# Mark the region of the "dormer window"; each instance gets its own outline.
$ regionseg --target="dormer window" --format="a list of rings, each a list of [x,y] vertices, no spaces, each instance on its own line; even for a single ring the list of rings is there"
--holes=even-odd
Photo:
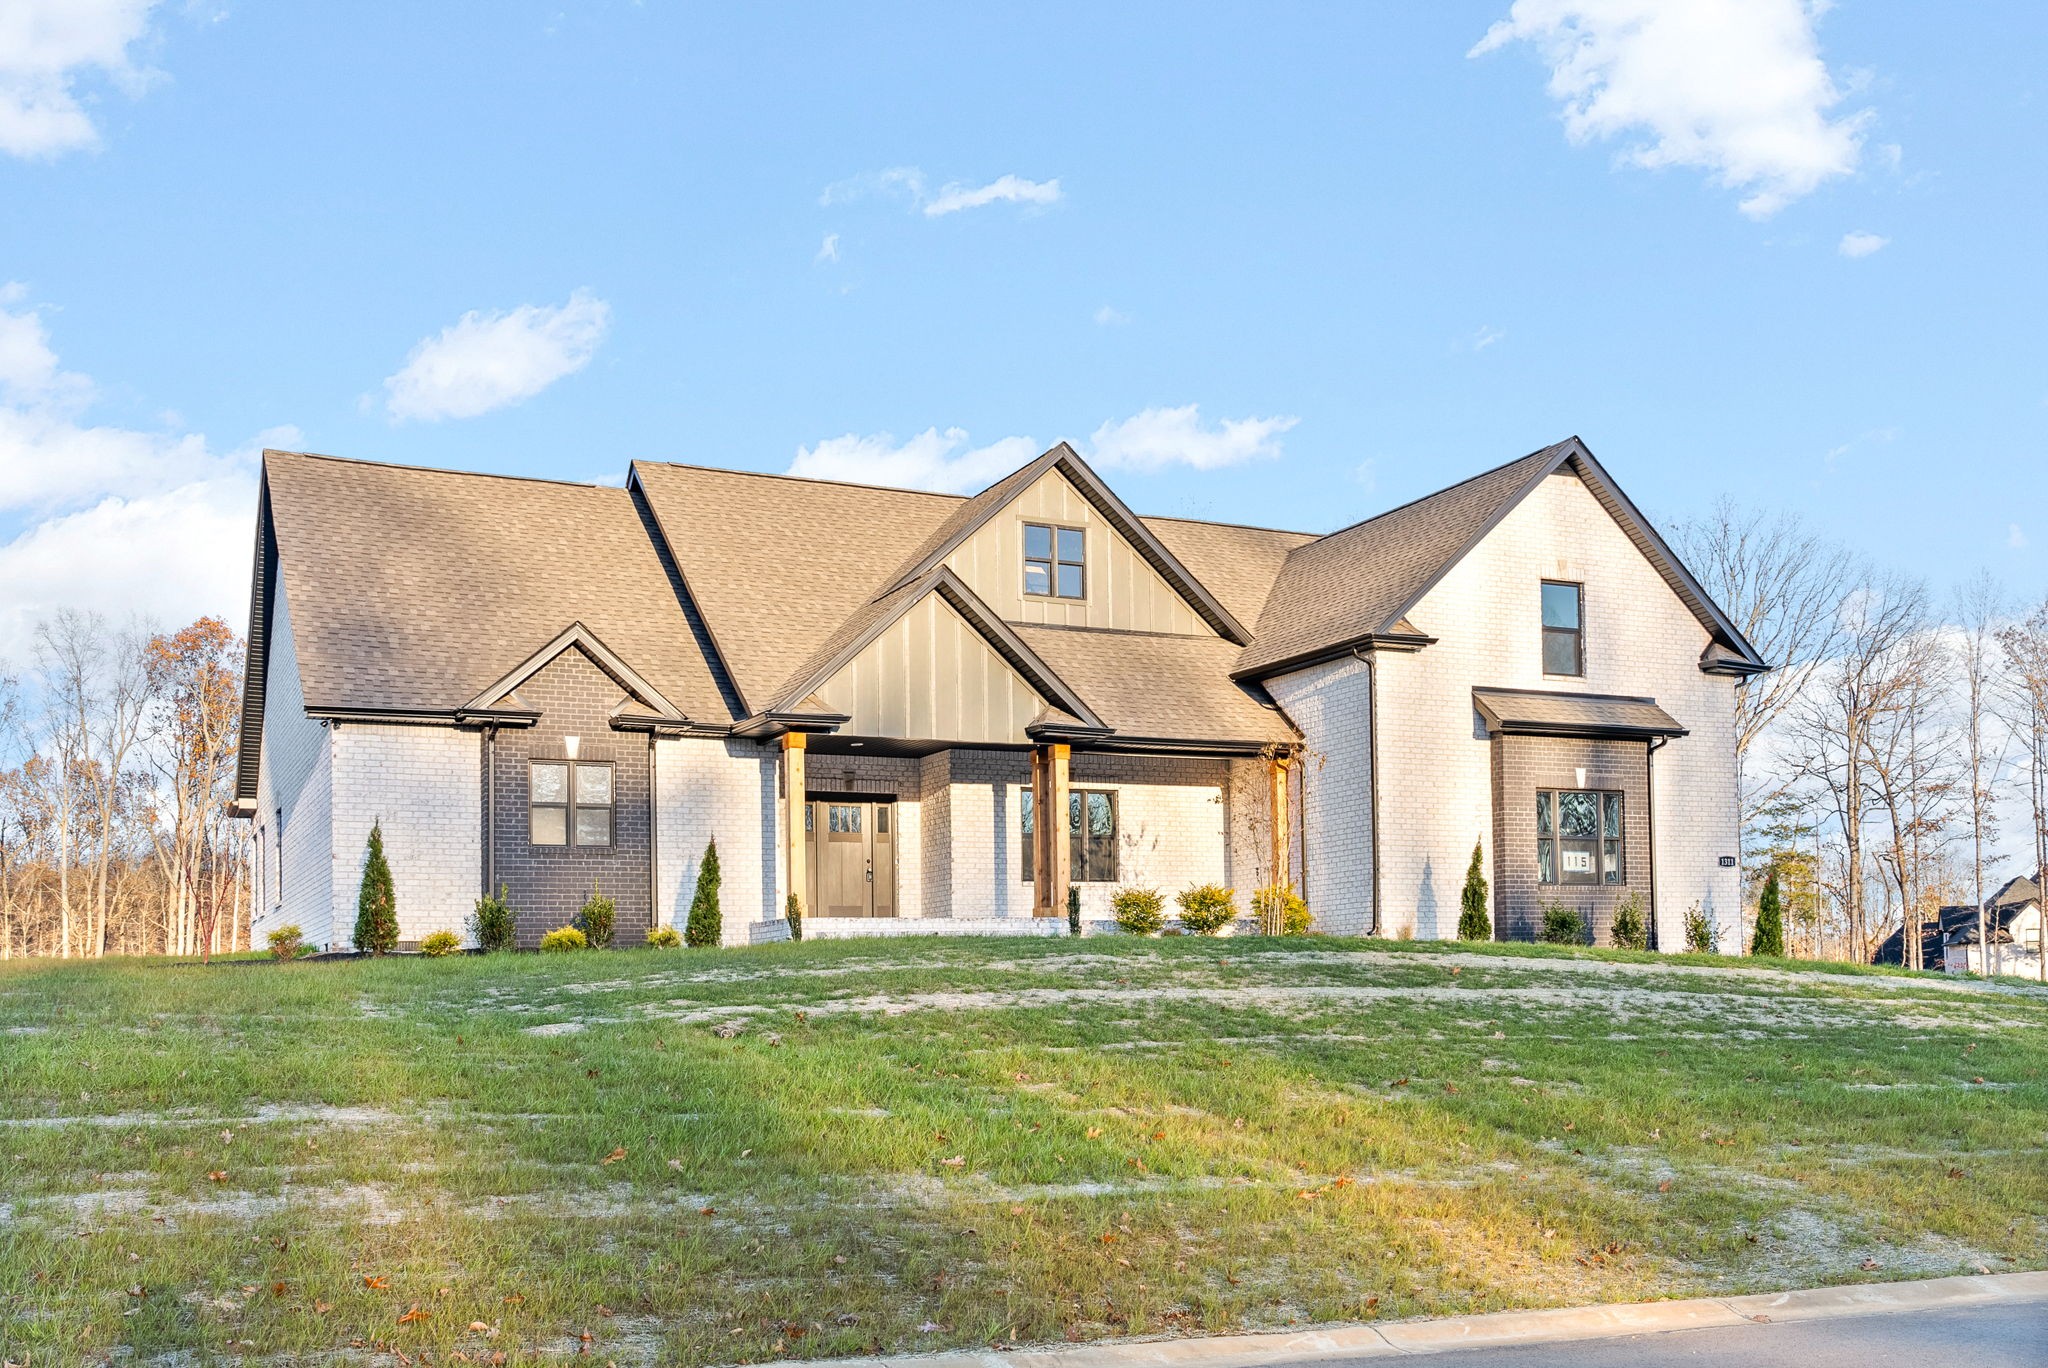
[[[1576,583],[1545,580],[1541,585],[1542,665],[1544,675],[1582,676],[1584,671],[1582,612],[1583,606],[1583,585]]]
[[[1082,529],[1027,522],[1024,526],[1024,593],[1032,596],[1079,600],[1086,597],[1084,538]]]

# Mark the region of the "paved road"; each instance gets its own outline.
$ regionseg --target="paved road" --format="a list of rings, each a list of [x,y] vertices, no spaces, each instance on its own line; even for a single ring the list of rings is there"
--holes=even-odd
[[[1676,1331],[1658,1334],[1510,1348],[1463,1350],[1415,1357],[1433,1368],[2048,1368],[2048,1300],[2023,1303]],[[1313,1368],[1329,1368],[1366,1360],[1318,1359]],[[1383,1368],[1386,1358],[1370,1359],[1371,1368]]]

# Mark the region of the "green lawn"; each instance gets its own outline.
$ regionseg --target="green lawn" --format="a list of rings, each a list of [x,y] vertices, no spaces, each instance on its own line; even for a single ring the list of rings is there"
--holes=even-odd
[[[1327,940],[1105,940],[836,942],[717,952],[646,952],[258,966],[12,963],[0,973],[0,1352],[36,1366],[191,1348],[289,1362],[355,1346],[437,1363],[592,1354],[590,1361],[715,1363],[1139,1334],[1180,1334],[2048,1266],[2048,992],[1901,974],[1731,966],[1729,961]]]

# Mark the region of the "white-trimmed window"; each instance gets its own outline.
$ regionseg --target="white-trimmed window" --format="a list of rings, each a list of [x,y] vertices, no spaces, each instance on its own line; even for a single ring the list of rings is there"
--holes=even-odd
[[[615,788],[614,766],[609,762],[538,760],[530,762],[530,843],[537,846],[610,847],[613,843]]]

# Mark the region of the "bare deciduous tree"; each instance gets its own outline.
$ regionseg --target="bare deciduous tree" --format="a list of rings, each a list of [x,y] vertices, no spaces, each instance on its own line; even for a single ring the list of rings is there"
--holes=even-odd
[[[2033,830],[2034,876],[2038,887],[2048,881],[2048,599],[2044,601],[2023,618],[1999,630],[1998,637],[2006,668],[2005,682],[2010,710],[2010,724],[2027,757],[2028,797]],[[2037,977],[2048,983],[2048,905],[2043,908],[2044,923],[2036,957]],[[2048,900],[2048,888],[2040,888],[2043,898]]]

